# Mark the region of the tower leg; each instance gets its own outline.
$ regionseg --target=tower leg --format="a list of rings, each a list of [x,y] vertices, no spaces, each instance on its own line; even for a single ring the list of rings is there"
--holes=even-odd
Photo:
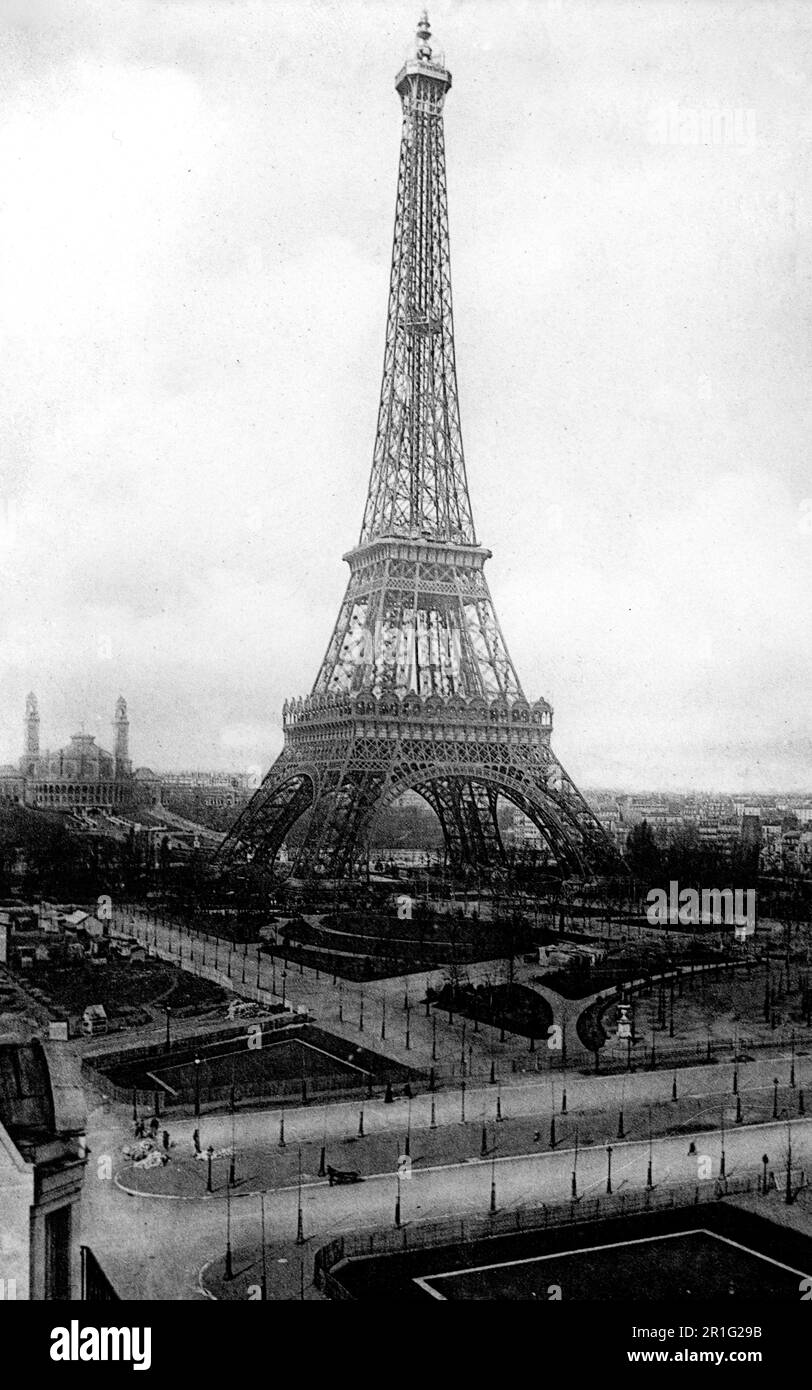
[[[473,852],[472,858],[477,867],[487,868],[505,864],[507,860],[497,821],[497,794],[481,783],[473,780],[461,783],[459,790],[460,807],[468,833],[467,838]]]

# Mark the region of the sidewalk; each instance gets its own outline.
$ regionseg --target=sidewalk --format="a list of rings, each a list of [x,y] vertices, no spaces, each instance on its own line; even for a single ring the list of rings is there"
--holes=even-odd
[[[659,1074],[637,1078],[637,1093],[620,1085],[607,1094],[575,1082],[552,1090],[531,1086],[456,1091],[386,1105],[380,1101],[285,1112],[235,1114],[233,1130],[236,1182],[231,1195],[290,1188],[298,1183],[300,1153],[303,1184],[324,1183],[326,1166],[354,1170],[365,1176],[395,1172],[403,1155],[424,1169],[494,1156],[506,1157],[569,1147],[613,1144],[619,1139],[645,1139],[652,1136],[717,1132],[722,1124],[732,1131],[774,1121],[775,1087],[749,1069],[739,1073],[739,1095],[732,1094],[729,1077],[718,1069],[701,1069],[693,1087],[684,1087],[673,1100],[672,1079]],[[226,1196],[232,1148],[231,1118],[205,1116],[198,1122],[202,1155],[196,1158],[191,1134],[195,1122],[167,1123],[174,1146],[164,1167],[149,1168],[121,1165],[115,1178],[120,1187],[131,1192],[193,1200]],[[802,1126],[806,1106],[799,1090],[785,1085],[778,1091],[778,1114]],[[212,1194],[207,1193],[208,1164],[204,1154],[212,1146]]]

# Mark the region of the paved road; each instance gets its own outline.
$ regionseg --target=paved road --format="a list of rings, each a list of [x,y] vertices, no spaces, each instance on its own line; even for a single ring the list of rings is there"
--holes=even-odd
[[[198,1270],[223,1252],[228,1204],[204,1197],[195,1202],[128,1196],[116,1186],[101,1158],[118,1155],[129,1124],[126,1108],[95,1112],[89,1135],[91,1154],[86,1183],[84,1234],[124,1297],[172,1299],[200,1298]],[[487,1213],[493,1173],[500,1211],[570,1199],[574,1154],[569,1148],[546,1152],[414,1169],[412,1178],[399,1184],[403,1222]],[[510,1078],[497,1087],[467,1082],[465,1101],[467,1119],[494,1120],[497,1095],[506,1118],[533,1117],[548,1125],[552,1107],[560,1114],[566,1083],[568,1115],[616,1114],[620,1104],[631,1111],[664,1102],[670,1095],[671,1073],[659,1071],[608,1077],[585,1077],[571,1073]],[[393,1167],[357,1186],[329,1188],[324,1182],[307,1182],[303,1189],[303,1221],[309,1252],[337,1233],[393,1224],[397,1191]],[[679,1071],[680,1108],[691,1110],[696,1126],[713,1123],[725,1096],[732,1105],[733,1066],[713,1064]],[[780,1170],[787,1141],[786,1122],[727,1130],[725,1145],[728,1177],[758,1172],[764,1151]],[[286,1111],[285,1122],[288,1145],[338,1140],[357,1129],[359,1106],[359,1102]],[[739,1067],[739,1087],[746,1104],[748,1096],[769,1109],[773,1076],[780,1077],[779,1108],[797,1115],[797,1090],[789,1087],[789,1056],[764,1058]],[[698,1180],[697,1157],[688,1155],[689,1112],[684,1135],[653,1140],[653,1179],[656,1186]],[[266,1197],[267,1235],[280,1260],[288,1261],[296,1232],[298,1194],[295,1187],[278,1187]],[[359,1030],[337,1020],[342,998],[323,975],[318,983],[309,973],[291,975],[290,998],[308,1003],[329,1027],[358,1039]],[[645,1188],[650,1146],[646,1137],[613,1144],[613,1185],[616,1192]],[[605,1191],[607,1157],[603,1147],[579,1150],[576,1167],[578,1196],[595,1196]],[[279,1111],[238,1114],[235,1139],[239,1151],[268,1145],[269,1133],[277,1133]],[[234,1246],[254,1247],[259,1239],[259,1198],[245,1195],[230,1203]],[[408,1121],[407,1101],[388,1106],[378,1100],[364,1104],[366,1133],[400,1135]],[[460,1125],[462,1091],[452,1086],[434,1096],[435,1124],[448,1130]],[[795,1165],[812,1169],[812,1130],[807,1120],[796,1118],[791,1129]],[[204,1116],[200,1126],[203,1143],[226,1148],[231,1138],[230,1118]],[[411,1014],[418,1060],[425,1066],[432,1025],[416,1008]],[[722,1135],[712,1130],[697,1137],[698,1154],[711,1158],[710,1174],[718,1173]],[[429,1125],[432,1097],[423,1094],[412,1101],[413,1131]],[[384,992],[394,1013],[405,983],[388,981],[366,988],[379,999]],[[481,1064],[495,1050],[494,1029],[475,1034]],[[171,1122],[175,1142],[190,1143],[194,1120]],[[796,1057],[797,1087],[812,1081],[808,1057]],[[271,966],[263,960],[259,966],[263,986],[271,982]],[[386,1047],[368,1027],[364,1040],[381,1051]],[[159,947],[169,946],[169,930],[157,928]],[[456,1033],[443,1050],[460,1046]]]
[[[547,1127],[553,1110],[560,1116],[566,1090],[567,1114],[604,1112],[615,1124],[620,1107],[631,1110],[672,1100],[672,1073],[656,1071],[606,1077],[585,1077],[573,1074],[519,1078],[497,1085],[465,1085],[465,1119],[491,1124],[495,1119],[498,1099],[503,1118],[531,1117]],[[391,1105],[379,1099],[363,1101],[364,1133],[404,1134],[411,1116],[411,1129],[429,1128],[433,1111],[437,1126],[458,1125],[462,1117],[462,1090],[459,1085],[439,1090],[434,1097],[425,1093],[408,1100],[398,1096]],[[779,1111],[797,1112],[798,1090],[809,1084],[809,1105],[812,1112],[812,1059],[795,1057],[796,1088],[790,1088],[790,1057],[762,1059],[738,1066],[738,1085],[745,1111],[751,1105],[771,1109],[774,1076],[779,1078]],[[682,1116],[688,1125],[692,1116],[702,1125],[718,1116],[722,1101],[735,1110],[734,1069],[731,1065],[707,1065],[678,1071],[677,1082]],[[362,1102],[352,1101],[285,1110],[285,1136],[288,1144],[340,1140],[357,1133]],[[238,1149],[277,1142],[281,1111],[266,1109],[237,1113],[234,1135]],[[231,1142],[231,1118],[226,1115],[204,1115],[199,1122],[191,1118],[168,1119],[173,1138],[190,1146],[194,1129],[198,1127],[204,1148],[211,1143],[216,1149]]]
[[[93,1247],[124,1298],[185,1299],[199,1297],[198,1273],[202,1266],[224,1252],[227,1203],[203,1196],[196,1202],[126,1195],[106,1176],[97,1176],[97,1159],[120,1142],[120,1129],[91,1129],[83,1238]],[[491,1179],[495,1177],[498,1208],[502,1211],[570,1200],[573,1168],[579,1197],[598,1196],[606,1191],[607,1155],[603,1146],[575,1151],[571,1148],[516,1157],[452,1164],[423,1171],[415,1165],[411,1179],[399,1182],[403,1222],[485,1214],[489,1208]],[[351,1187],[329,1187],[324,1181],[308,1182],[302,1188],[304,1232],[310,1252],[335,1234],[392,1225],[399,1181],[391,1170]],[[687,1136],[657,1138],[651,1147],[654,1186],[711,1180],[719,1174],[722,1135],[718,1130],[697,1136],[698,1156],[688,1154]],[[767,1152],[777,1175],[786,1160],[788,1124],[780,1122],[725,1131],[726,1174],[729,1178],[760,1172],[762,1154]],[[295,1185],[269,1192],[265,1199],[267,1240],[285,1260],[296,1235],[298,1193]],[[613,1144],[612,1168],[614,1192],[643,1190],[648,1178],[649,1146],[647,1139]],[[259,1240],[259,1198],[248,1194],[230,1202],[234,1248],[255,1246]],[[792,1126],[793,1166],[812,1170],[812,1123],[797,1119]],[[699,1158],[709,1158],[708,1178],[700,1178]]]
[[[502,1042],[500,1030],[454,1017],[450,1023],[446,1012],[434,1009],[427,1019],[422,1003],[428,985],[438,989],[446,980],[444,968],[360,984],[344,981],[333,984],[333,976],[291,963],[283,981],[283,966],[252,946],[229,953],[226,943],[196,934],[182,939],[180,929],[151,921],[142,911],[116,913],[116,927],[133,934],[167,960],[182,961],[185,968],[198,969],[204,962],[225,972],[229,962],[234,986],[258,987],[266,992],[267,1002],[285,1000],[310,1011],[318,1022],[349,1041],[362,1042],[384,1056],[427,1070],[433,1063],[447,1076],[487,1077],[492,1063],[503,1078],[515,1070],[533,1075],[548,1068],[550,1060],[545,1038],[536,1040],[537,1051],[529,1054],[529,1040],[507,1032]],[[575,1023],[589,999],[570,1000],[540,989],[553,1009],[555,1021],[564,1031],[570,1065],[591,1066],[592,1056],[578,1042]],[[464,972],[472,983],[505,979],[506,962],[497,960],[467,965]],[[667,1038],[658,1034],[656,1047],[661,1058],[680,1043],[671,1044]],[[518,965],[514,976],[518,980],[538,975],[538,967]],[[650,1054],[651,1042],[641,1040],[638,1050]],[[404,1004],[408,997],[408,1050],[406,1046],[407,1016]],[[562,1057],[557,1052],[553,1057],[557,1067]],[[190,960],[194,941],[194,963]]]
[[[464,1058],[467,1069],[486,1075],[494,1058],[503,1072],[514,1064],[529,1067],[535,1059],[528,1057],[528,1040],[508,1033],[502,1043],[500,1030],[480,1024],[478,1029],[456,1017],[449,1025],[447,1015],[438,1010],[435,1024],[421,1005],[428,985],[440,989],[446,978],[442,969],[358,984],[346,981],[333,982],[333,976],[291,963],[283,978],[283,964],[250,946],[245,954],[241,947],[232,952],[231,967],[234,986],[260,987],[277,1004],[281,999],[310,1011],[318,1022],[345,1038],[366,1044],[384,1056],[426,1069],[433,1063],[460,1070]],[[116,913],[116,928],[133,934],[164,958],[182,962],[186,969],[199,968],[202,962],[227,970],[230,956],[226,945],[193,933],[191,941],[176,929],[150,920],[140,911]],[[563,1002],[561,1023],[567,1027],[569,1050],[582,1055],[575,1034],[575,1019],[587,1001]],[[505,962],[494,961],[465,967],[471,981],[504,979]],[[404,1005],[408,997],[409,1045],[406,1049],[406,1012]],[[363,1013],[364,1029],[359,1028]]]

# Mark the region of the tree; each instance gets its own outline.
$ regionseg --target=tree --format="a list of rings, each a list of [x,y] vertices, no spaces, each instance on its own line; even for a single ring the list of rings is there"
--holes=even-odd
[[[632,827],[627,841],[626,856],[631,872],[636,877],[647,881],[658,877],[662,869],[662,855],[647,820],[643,819],[640,823]]]

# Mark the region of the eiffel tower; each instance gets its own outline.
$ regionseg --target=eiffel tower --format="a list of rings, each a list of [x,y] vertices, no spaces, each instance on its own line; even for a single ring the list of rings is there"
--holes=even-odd
[[[520,809],[539,829],[548,859],[563,874],[590,874],[612,868],[616,857],[607,835],[551,750],[552,709],[544,699],[528,703],[503,637],[483,569],[492,554],[477,541],[466,477],[455,367],[442,107],[452,79],[441,54],[433,54],[426,12],[418,24],[416,49],[395,78],[403,116],[382,387],[371,475],[359,543],[343,557],[351,569],[347,591],[311,695],[284,703],[284,749],[222,845],[220,860],[272,865],[293,827],[301,822],[288,844],[288,871],[297,877],[352,875],[377,814],[407,791],[419,792],[439,817],[451,865],[488,871],[508,864],[496,813],[500,796]]]

